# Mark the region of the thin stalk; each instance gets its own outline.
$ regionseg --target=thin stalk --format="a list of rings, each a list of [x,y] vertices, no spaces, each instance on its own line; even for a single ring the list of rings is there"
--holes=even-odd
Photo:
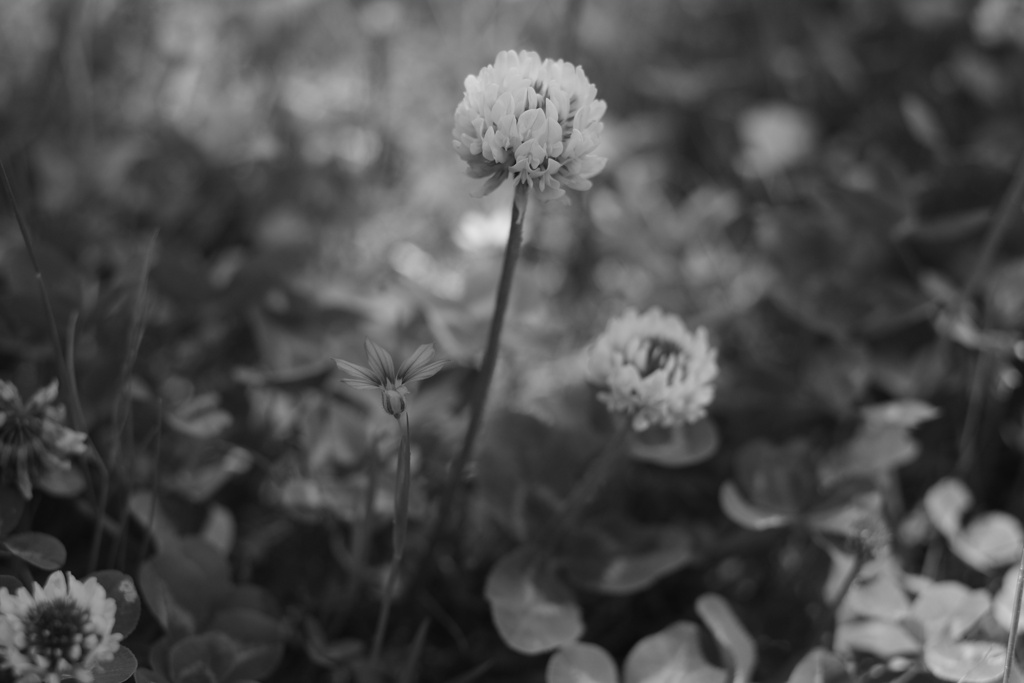
[[[56,359],[61,385],[60,389],[65,401],[70,407],[72,427],[79,432],[83,430],[85,422],[78,396],[72,390],[75,384],[70,375],[60,339],[55,315],[50,297],[40,268],[31,233],[23,220],[4,165],[0,161],[0,174],[3,180],[4,189],[20,231],[34,271],[47,316],[50,337]]]
[[[1022,606],[1022,593],[1024,593],[1024,546],[1022,546],[1021,559],[1019,565],[1008,639],[1006,659],[1003,672],[1002,683],[1009,683],[1013,666],[1018,635],[1020,615]]]
[[[371,652],[371,664],[376,666],[379,661],[389,620],[395,585],[399,571],[399,560],[393,558],[388,574],[379,612]]]
[[[410,648],[410,655],[407,662],[400,679],[400,683],[417,683],[419,673],[422,668],[421,661],[427,635],[429,631],[430,621],[425,619],[421,623],[416,633],[412,644]]]
[[[95,449],[91,448],[88,450],[89,458],[96,466],[100,473],[99,482],[99,492],[96,515],[91,544],[88,568],[89,574],[97,569],[103,532],[103,526],[109,494],[109,471],[103,459]]]
[[[426,551],[429,555],[446,526],[473,450],[483,417],[487,398],[497,361],[502,329],[510,298],[514,272],[521,251],[524,220],[528,197],[528,186],[516,184],[511,215],[510,230],[497,292],[495,306],[481,368],[474,391],[469,424],[462,447],[453,464],[442,496],[433,532]]]
[[[374,520],[374,510],[378,481],[378,453],[375,446],[367,461],[367,488],[364,500],[361,519],[353,529],[351,580],[341,608],[337,613],[338,617],[349,614],[356,602],[365,579],[369,562],[369,549]],[[329,626],[334,627],[333,619]]]
[[[998,208],[995,218],[965,286],[963,295],[965,300],[974,294],[980,284],[983,277],[989,273],[998,249],[1015,220],[1019,220],[1021,211],[1024,206],[1024,148],[1019,155],[1011,183]]]
[[[411,451],[409,417],[405,411],[405,425],[402,425],[401,415],[396,417],[401,434],[396,482],[395,512],[393,530],[393,544],[392,557],[376,627],[371,654],[371,662],[377,664],[382,649],[394,597],[395,585],[403,556],[408,518],[408,508],[411,467]]]

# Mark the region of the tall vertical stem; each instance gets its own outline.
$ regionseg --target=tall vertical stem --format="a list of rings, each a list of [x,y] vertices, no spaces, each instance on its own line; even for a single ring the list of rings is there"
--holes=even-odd
[[[470,420],[461,450],[453,463],[439,509],[435,532],[440,535],[446,525],[466,468],[472,453],[482,422],[489,390],[496,366],[504,320],[509,302],[515,268],[521,251],[524,220],[528,197],[528,186],[516,184],[511,216],[510,230],[496,297],[496,302],[482,364],[473,395]]]

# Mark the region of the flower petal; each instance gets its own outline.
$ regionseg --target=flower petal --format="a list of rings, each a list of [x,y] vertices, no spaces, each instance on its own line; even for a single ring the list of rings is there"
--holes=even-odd
[[[399,368],[397,374],[397,379],[402,382],[407,374],[416,370],[420,367],[426,364],[432,359],[436,352],[432,343],[419,346],[402,364]]]
[[[50,404],[57,398],[58,392],[58,382],[55,378],[46,386],[35,392],[26,406],[28,410],[38,409]]]
[[[341,380],[350,386],[358,389],[377,388],[383,386],[385,379],[379,378],[369,369],[351,362],[339,359],[334,359],[339,370],[349,375]]]
[[[426,364],[411,372],[402,380],[406,383],[410,383],[427,379],[438,372],[447,364],[448,360],[438,360]]]
[[[364,344],[370,368],[373,373],[382,380],[381,385],[395,378],[395,370],[393,360],[391,354],[382,347],[367,338]]]

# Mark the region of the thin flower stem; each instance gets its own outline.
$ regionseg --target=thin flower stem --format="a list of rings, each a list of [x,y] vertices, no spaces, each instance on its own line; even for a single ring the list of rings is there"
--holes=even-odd
[[[403,427],[401,415],[395,417],[401,432],[398,467],[396,475],[396,492],[392,558],[379,613],[371,653],[371,662],[376,664],[379,660],[389,619],[391,607],[394,599],[395,585],[404,552],[405,537],[408,518],[408,506],[411,471],[411,451],[409,417],[405,411],[405,423]]]
[[[1019,624],[1022,605],[1022,593],[1024,593],[1024,546],[1022,546],[1021,559],[1019,564],[1009,631],[1006,659],[1003,672],[1002,683],[1010,683],[1011,673],[1015,658],[1015,651],[1019,633]]]
[[[106,509],[109,496],[109,472],[103,458],[91,447],[88,451],[90,460],[95,464],[100,473],[99,482],[99,493],[90,551],[88,569],[90,573],[97,570],[103,531],[103,523],[106,513]]]
[[[428,556],[432,551],[434,546],[446,527],[477,437],[483,418],[487,398],[497,361],[503,324],[509,302],[515,268],[521,251],[524,220],[528,197],[528,186],[516,185],[511,215],[510,230],[497,292],[494,312],[480,372],[474,392],[469,424],[461,450],[452,465],[441,500],[432,536],[427,548]]]
[[[70,408],[72,427],[77,431],[83,431],[85,421],[79,399],[72,389],[75,385],[69,372],[59,334],[55,315],[50,297],[42,274],[31,234],[22,217],[4,165],[0,161],[0,174],[3,180],[4,189],[20,231],[40,290],[48,322],[49,332],[54,351],[61,383],[60,390]]]
[[[963,295],[965,300],[974,294],[981,282],[982,278],[988,274],[999,247],[1009,230],[1020,218],[1021,211],[1024,206],[1024,148],[1019,155],[1011,183],[998,208],[994,221],[987,234],[986,239],[977,257],[972,271],[965,285]]]
[[[374,666],[379,662],[385,636],[387,629],[396,581],[399,570],[400,558],[393,557],[383,594],[371,652],[371,662]]]

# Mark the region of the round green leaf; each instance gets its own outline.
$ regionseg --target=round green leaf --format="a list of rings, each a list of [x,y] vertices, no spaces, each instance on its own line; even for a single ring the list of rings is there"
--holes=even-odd
[[[114,570],[104,570],[92,574],[104,588],[108,596],[114,599],[117,605],[117,609],[114,627],[114,632],[127,636],[133,632],[138,623],[141,613],[141,604],[140,597],[134,582],[127,574]]]
[[[697,600],[695,606],[697,613],[711,632],[731,669],[733,683],[749,683],[756,666],[758,653],[755,641],[734,612],[726,599],[716,594],[708,593],[700,596]]]
[[[733,481],[725,481],[719,491],[719,503],[722,510],[728,518],[738,525],[751,530],[760,531],[787,526],[795,519],[787,513],[764,510],[754,505],[747,500]]]
[[[815,648],[806,654],[795,667],[788,679],[788,683],[848,683],[852,680],[841,660],[833,653],[821,648]]]
[[[559,580],[550,561],[537,557],[529,548],[521,547],[505,556],[492,567],[485,586],[485,595],[490,604],[493,621],[499,633],[510,648],[524,654],[539,654],[576,641],[584,631],[581,611],[567,587]]]
[[[1010,514],[999,511],[985,513],[974,518],[955,536],[949,540],[951,551],[968,565],[981,572],[991,571],[1015,563],[1019,555],[1019,549],[1024,541],[1024,531],[1019,520]]]
[[[980,590],[973,590],[956,581],[942,581],[925,586],[918,594],[911,607],[910,617],[920,624],[929,640],[939,636],[957,639],[963,636],[990,609],[991,599],[987,592]]]
[[[55,570],[63,566],[67,556],[66,550],[61,541],[50,535],[38,532],[24,532],[8,537],[4,543],[7,550],[24,561],[38,568],[49,571]]]
[[[959,642],[937,641],[926,644],[923,661],[926,667],[936,678],[954,683],[990,683],[1001,678],[1006,660],[1006,649],[1002,644],[982,641],[963,641]]]
[[[951,477],[946,477],[934,484],[927,492],[923,501],[923,506],[931,522],[940,533],[949,540],[954,537],[961,531],[962,519],[967,510],[973,505],[973,495],[964,483],[958,479]]]
[[[546,683],[618,683],[618,675],[616,663],[602,647],[593,644],[579,642],[564,646],[549,659],[546,670]]]
[[[133,653],[125,646],[121,645],[111,661],[98,663],[93,670],[94,676],[94,683],[121,683],[134,675],[138,666],[137,660]]]
[[[666,467],[685,467],[695,465],[707,460],[715,454],[720,444],[718,430],[709,418],[690,425],[682,424],[670,429],[651,429],[639,434],[631,432],[628,449],[631,456],[637,460]]]
[[[700,649],[698,625],[687,621],[679,621],[661,631],[641,639],[633,648],[626,659],[624,667],[624,683],[725,683],[727,675],[724,670],[708,663]]]

